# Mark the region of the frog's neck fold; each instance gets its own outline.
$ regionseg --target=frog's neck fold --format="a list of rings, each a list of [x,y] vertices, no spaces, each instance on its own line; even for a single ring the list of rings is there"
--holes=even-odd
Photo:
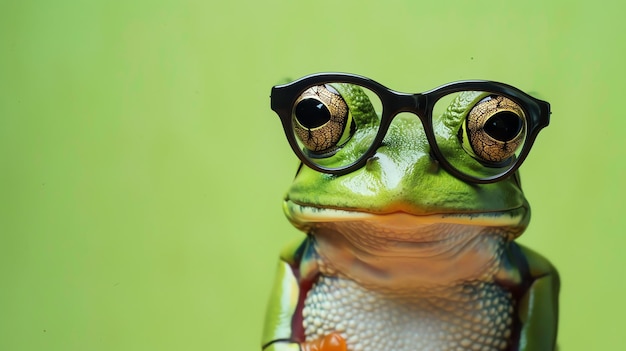
[[[415,226],[391,226],[369,221],[320,222],[311,230],[319,258],[320,272],[325,275],[346,277],[372,289],[383,289],[387,291],[411,289],[434,291],[437,286],[444,288],[467,281],[492,281],[501,266],[500,259],[506,243],[516,234],[502,228],[443,223],[434,223]]]

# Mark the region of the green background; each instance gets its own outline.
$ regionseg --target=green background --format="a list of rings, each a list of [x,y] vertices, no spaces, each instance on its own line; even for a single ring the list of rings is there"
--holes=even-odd
[[[620,2],[469,1],[301,2],[273,1],[14,1],[0,1],[0,350],[258,350],[264,310],[280,247],[300,235],[283,217],[280,201],[298,165],[289,149],[277,117],[269,108],[269,91],[273,84],[318,71],[344,71],[362,74],[400,91],[423,91],[453,80],[477,78],[505,81],[552,103],[552,125],[542,132],[521,171],[526,193],[533,208],[532,224],[520,241],[545,254],[559,269],[563,279],[559,343],[562,351],[623,348],[626,285],[624,277],[625,182],[624,99],[626,32]]]

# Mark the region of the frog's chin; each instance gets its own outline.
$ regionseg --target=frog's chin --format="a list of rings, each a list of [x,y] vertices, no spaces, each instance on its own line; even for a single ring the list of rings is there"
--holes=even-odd
[[[399,211],[390,213],[376,213],[354,210],[339,209],[298,204],[287,199],[283,205],[287,217],[295,226],[304,230],[317,224],[332,222],[374,222],[378,225],[392,229],[413,228],[438,224],[451,224],[486,227],[525,227],[528,221],[528,208],[524,206],[498,211],[476,212],[438,213],[419,215]]]

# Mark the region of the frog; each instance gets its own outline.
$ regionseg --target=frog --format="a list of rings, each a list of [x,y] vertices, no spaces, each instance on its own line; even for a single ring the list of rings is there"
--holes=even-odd
[[[522,190],[519,168],[539,131],[549,124],[549,104],[506,84],[487,81],[457,81],[421,94],[398,93],[366,77],[340,73],[321,73],[272,88],[272,108],[279,114],[288,140],[301,163],[282,203],[287,220],[306,235],[282,249],[268,305],[261,345],[263,351],[496,350],[554,350],[556,346],[560,278],[554,265],[539,253],[515,241],[526,229],[530,220],[530,206]]]

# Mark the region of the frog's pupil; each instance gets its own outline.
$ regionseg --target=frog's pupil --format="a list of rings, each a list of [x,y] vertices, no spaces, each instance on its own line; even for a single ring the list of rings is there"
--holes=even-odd
[[[505,142],[514,139],[519,133],[523,126],[521,118],[515,113],[507,111],[503,111],[495,114],[488,119],[484,126],[484,130],[488,135],[497,140]]]
[[[299,101],[295,108],[295,116],[301,125],[306,128],[312,129],[323,125],[330,120],[330,112],[326,106],[323,103],[316,99],[310,98]]]

